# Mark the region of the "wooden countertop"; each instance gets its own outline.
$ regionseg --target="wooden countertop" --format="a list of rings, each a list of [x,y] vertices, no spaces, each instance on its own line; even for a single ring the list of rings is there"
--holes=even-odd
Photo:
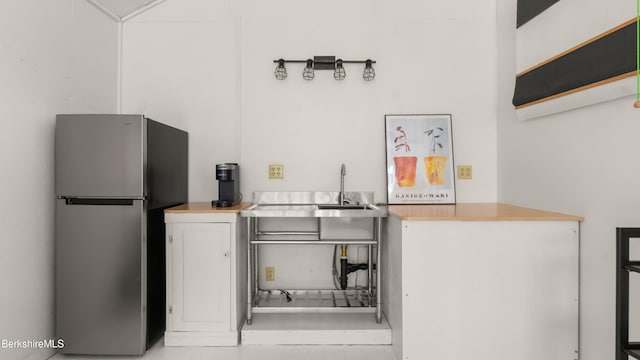
[[[245,208],[251,205],[250,203],[242,203],[229,207],[219,208],[212,206],[211,202],[193,202],[166,209],[165,208],[165,213],[238,213]]]
[[[440,221],[444,220],[451,221],[539,221],[543,220],[568,221],[584,221],[583,217],[540,210],[498,203],[462,203],[464,204],[446,205],[392,205],[388,206],[389,213],[398,216],[403,220],[424,221]]]
[[[583,217],[516,206],[498,203],[462,203],[453,205],[388,205],[389,214],[395,215],[403,220],[416,221],[531,221],[551,220],[562,221],[584,221]],[[164,213],[238,213],[252,204],[244,203],[225,208],[212,207],[211,202],[193,202],[166,209]]]

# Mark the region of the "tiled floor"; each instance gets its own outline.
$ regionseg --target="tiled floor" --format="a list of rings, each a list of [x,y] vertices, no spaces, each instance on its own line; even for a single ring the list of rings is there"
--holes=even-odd
[[[285,359],[294,360],[395,360],[391,346],[379,345],[340,345],[336,346],[316,345],[244,345],[237,347],[164,347],[160,340],[140,359],[147,360],[272,360],[281,360]],[[106,357],[88,356],[65,356],[57,353],[51,360],[60,360],[64,359],[73,360],[133,360],[139,358],[133,357],[118,357],[110,356]]]

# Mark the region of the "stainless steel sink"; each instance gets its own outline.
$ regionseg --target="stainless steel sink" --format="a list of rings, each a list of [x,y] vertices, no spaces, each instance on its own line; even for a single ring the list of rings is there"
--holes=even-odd
[[[368,204],[347,204],[343,205],[335,204],[318,204],[317,207],[320,210],[375,210]]]
[[[247,263],[247,326],[252,324],[254,312],[272,313],[287,312],[353,312],[358,311],[375,313],[375,319],[379,324],[382,320],[382,290],[380,277],[382,266],[381,262],[382,218],[387,216],[387,207],[373,205],[373,192],[339,192],[254,192],[253,205],[239,213],[246,218]],[[375,295],[375,306],[370,299],[368,306],[358,307],[351,306],[337,307],[335,299],[329,302],[334,304],[331,308],[314,302],[313,305],[297,303],[291,309],[276,305],[267,300],[261,301],[260,289],[259,252],[261,248],[272,245],[281,246],[299,245],[320,246],[356,246],[365,248],[368,259],[368,286],[365,293],[372,299]],[[317,289],[311,289],[315,295]],[[282,293],[287,290],[278,290]]]
[[[349,217],[353,218],[358,217],[374,217],[385,216],[387,212],[383,212],[380,208],[370,204],[348,204],[344,205],[334,204],[317,204],[317,209],[315,212],[315,217]]]
[[[240,212],[241,216],[246,217],[312,217],[317,208],[315,205],[307,204],[308,205],[298,204],[281,205],[277,204],[254,204]]]
[[[373,217],[386,216],[386,212],[379,208],[371,204],[361,205],[316,204],[296,204],[286,205],[264,204],[255,204],[239,213],[244,217]]]
[[[240,213],[244,217],[372,217],[382,217],[387,216],[386,208],[381,208],[371,204],[373,197],[373,192],[355,192],[345,193],[345,197],[351,203],[342,205],[338,204],[339,192],[256,192],[254,196],[254,204]]]

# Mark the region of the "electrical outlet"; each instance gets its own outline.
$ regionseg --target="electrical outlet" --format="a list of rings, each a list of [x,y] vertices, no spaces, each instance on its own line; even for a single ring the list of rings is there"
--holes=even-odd
[[[458,173],[458,179],[471,180],[472,178],[472,166],[470,165],[459,165],[458,167],[457,165]]]
[[[275,281],[275,267],[271,266],[267,266],[266,269],[265,273],[266,281]]]
[[[268,175],[269,179],[283,179],[283,164],[269,164],[269,173]]]

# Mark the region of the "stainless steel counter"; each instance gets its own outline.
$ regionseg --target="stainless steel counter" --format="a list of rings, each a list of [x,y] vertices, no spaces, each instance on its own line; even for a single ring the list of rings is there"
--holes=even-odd
[[[381,305],[381,218],[387,216],[386,206],[373,206],[373,192],[255,192],[253,200],[253,205],[241,211],[240,215],[247,218],[247,265],[248,288],[247,309],[247,325],[252,325],[253,313],[272,312],[369,312],[374,313],[376,322],[380,323],[382,318]],[[307,245],[365,245],[368,250],[368,287],[364,290],[365,298],[360,293],[350,294],[342,290],[310,289],[305,292],[305,298],[320,294],[317,300],[302,306],[273,306],[272,302],[263,297],[271,298],[272,292],[266,292],[258,286],[259,271],[258,260],[258,250],[261,246],[276,245]],[[275,229],[262,229],[261,219],[265,222],[271,220],[262,218],[317,218],[317,228],[310,231],[292,230],[286,227]],[[342,226],[354,227],[355,223],[363,224],[368,224],[369,230],[367,236],[337,237],[321,229]],[[298,290],[277,289],[282,294],[299,294]],[[334,299],[345,298],[348,305],[342,306]],[[358,308],[352,304],[364,304]],[[328,301],[322,301],[326,295]],[[339,203],[343,197],[344,204]],[[342,224],[346,220],[349,224]],[[333,306],[326,306],[327,302]]]

